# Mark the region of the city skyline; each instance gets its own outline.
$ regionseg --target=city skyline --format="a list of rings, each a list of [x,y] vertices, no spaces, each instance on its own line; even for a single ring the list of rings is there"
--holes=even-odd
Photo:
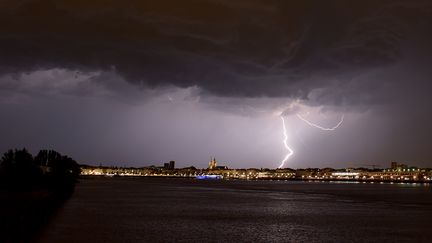
[[[124,166],[143,166],[175,160],[179,166],[206,167],[210,155],[228,162],[232,168],[257,168],[360,167],[366,164],[387,165],[391,160],[421,167],[431,167],[432,114],[429,110],[431,85],[432,41],[432,4],[427,1],[362,1],[349,3],[337,0],[320,3],[305,1],[228,1],[224,0],[182,1],[132,1],[128,4],[112,1],[83,4],[73,1],[7,1],[0,2],[0,52],[3,57],[0,61],[0,150],[25,147],[34,152],[43,149],[53,149],[72,156],[81,164]]]

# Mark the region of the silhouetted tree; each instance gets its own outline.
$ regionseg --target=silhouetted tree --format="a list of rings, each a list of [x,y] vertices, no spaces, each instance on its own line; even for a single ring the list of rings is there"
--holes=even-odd
[[[76,161],[53,150],[41,150],[34,158],[26,149],[16,150],[9,150],[0,157],[0,199],[0,230],[10,233],[9,235],[2,232],[0,235],[0,242],[31,242],[30,237],[41,225],[48,221],[55,209],[71,196],[74,190],[76,181],[80,172],[80,168]]]
[[[49,168],[52,173],[59,175],[68,175],[78,176],[80,171],[79,172],[79,167],[78,163],[71,158],[67,156],[63,156],[59,153],[53,150],[41,150],[35,158],[35,163],[40,166],[45,166]]]
[[[8,150],[1,158],[0,171],[0,183],[8,185],[7,188],[20,188],[29,189],[37,187],[50,188],[54,191],[69,194],[74,188],[77,179],[80,173],[80,168],[77,162],[68,156],[64,156],[53,150],[41,150],[34,159],[30,153],[25,149],[19,150]]]
[[[68,192],[69,190],[73,190],[75,182],[78,177],[80,173],[80,168],[77,162],[71,158],[67,156],[63,156],[59,153],[53,150],[41,150],[36,156],[34,161],[38,165],[46,168],[46,177],[50,184],[55,190]]]
[[[7,183],[15,187],[25,188],[29,188],[36,185],[40,181],[42,174],[41,168],[34,163],[32,155],[25,149],[20,150],[14,149],[16,150],[10,150],[3,154],[1,160],[0,169],[0,173],[3,183]]]
[[[53,150],[40,150],[38,154],[36,155],[35,159],[35,163],[40,166],[46,166],[50,167],[57,162],[56,161],[61,161],[62,156],[61,154]]]

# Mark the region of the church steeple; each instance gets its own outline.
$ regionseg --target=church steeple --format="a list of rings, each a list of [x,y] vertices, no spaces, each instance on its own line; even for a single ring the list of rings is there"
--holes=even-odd
[[[209,163],[208,169],[216,169],[217,165],[217,162],[215,157],[213,157]]]

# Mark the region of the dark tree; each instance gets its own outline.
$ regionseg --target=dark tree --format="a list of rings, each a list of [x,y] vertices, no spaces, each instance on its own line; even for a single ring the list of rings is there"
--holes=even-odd
[[[33,160],[33,156],[25,149],[20,150],[14,149],[16,150],[10,150],[3,154],[1,161],[0,168],[0,172],[2,183],[6,183],[14,187],[25,188],[30,188],[38,184],[41,179],[42,173],[41,169],[35,164]]]
[[[34,158],[26,149],[18,150],[16,149],[8,151],[1,156],[0,167],[0,242],[31,242],[32,235],[46,223],[60,205],[71,196],[74,190],[76,181],[80,172],[80,168],[76,161],[53,150],[41,150]]]
[[[50,186],[57,191],[63,191],[67,192],[73,189],[75,183],[80,173],[80,169],[78,163],[74,160],[67,156],[63,156],[59,153],[53,150],[41,150],[36,156],[34,162],[39,166],[45,168],[46,172],[46,177],[49,182]]]
[[[80,172],[80,168],[77,162],[71,158],[63,155],[53,150],[41,150],[34,159],[32,155],[25,149],[19,150],[10,150],[2,155],[0,167],[0,182],[10,188],[21,188],[30,189],[38,187],[41,188],[49,188],[57,192],[63,192],[70,193],[73,189]]]
[[[36,155],[35,159],[35,163],[40,166],[46,166],[50,167],[57,162],[56,161],[61,161],[62,156],[61,154],[53,150],[42,150]]]

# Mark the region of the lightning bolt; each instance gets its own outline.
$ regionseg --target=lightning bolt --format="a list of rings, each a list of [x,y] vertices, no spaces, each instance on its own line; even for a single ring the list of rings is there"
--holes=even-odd
[[[344,119],[344,115],[342,115],[340,121],[334,126],[329,128],[327,127],[323,127],[317,124],[311,122],[306,119],[299,114],[297,114],[297,117],[309,125],[313,127],[317,128],[321,130],[328,131],[332,131],[336,129],[343,123]]]
[[[281,120],[282,120],[283,128],[283,133],[284,137],[283,142],[285,147],[288,152],[288,153],[285,157],[281,162],[280,166],[277,168],[281,168],[284,167],[285,162],[293,155],[294,151],[288,146],[287,141],[288,140],[287,131],[285,123],[285,118],[284,120],[283,116],[280,116]]]
[[[285,163],[294,153],[294,151],[288,146],[287,141],[288,139],[286,126],[284,117],[281,115],[280,117],[282,121],[283,127],[283,134],[284,136],[283,143],[285,147],[288,152],[284,159],[281,162],[281,163],[278,168],[283,168],[285,164]],[[298,118],[303,121],[307,124],[318,129],[326,131],[332,131],[336,129],[343,123],[344,119],[344,115],[341,116],[340,120],[335,126],[331,127],[324,127],[314,123],[301,116],[300,114],[296,114]]]

